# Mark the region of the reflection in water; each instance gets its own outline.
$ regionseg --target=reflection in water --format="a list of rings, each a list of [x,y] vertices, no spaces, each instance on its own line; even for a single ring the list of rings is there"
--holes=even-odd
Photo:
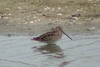
[[[48,53],[53,53],[62,52],[61,48],[55,44],[47,44],[49,45],[40,46],[42,47],[38,48],[39,51],[44,51],[42,52],[46,51]]]
[[[38,48],[36,48],[36,51],[41,52],[43,54],[49,54],[47,55],[52,56],[58,58],[63,58],[64,57],[63,52],[61,48],[55,44],[46,44],[48,45],[41,46]]]

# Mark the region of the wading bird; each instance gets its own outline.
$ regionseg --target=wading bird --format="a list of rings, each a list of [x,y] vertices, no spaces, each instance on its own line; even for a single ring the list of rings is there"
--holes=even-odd
[[[66,36],[72,40],[72,38],[71,38],[63,31],[61,26],[57,26],[56,28],[49,32],[43,34],[38,37],[31,39],[32,40],[33,40],[45,43],[49,44],[53,44],[60,39],[61,39],[62,35],[62,33],[66,35]]]

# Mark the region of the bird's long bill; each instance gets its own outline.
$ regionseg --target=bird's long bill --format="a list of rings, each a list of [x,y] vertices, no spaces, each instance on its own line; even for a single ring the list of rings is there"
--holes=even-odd
[[[64,31],[60,29],[68,38],[72,40],[72,38],[67,35]]]

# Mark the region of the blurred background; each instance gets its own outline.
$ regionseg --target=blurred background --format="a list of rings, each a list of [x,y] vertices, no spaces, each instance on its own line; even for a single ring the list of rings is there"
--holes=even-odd
[[[27,34],[31,35],[39,33],[48,31],[51,28],[59,25],[63,27],[65,31],[74,32],[79,32],[83,33],[90,32],[88,33],[93,32],[100,33],[100,4],[100,0],[0,0],[0,34],[13,34],[17,33],[22,34]]]

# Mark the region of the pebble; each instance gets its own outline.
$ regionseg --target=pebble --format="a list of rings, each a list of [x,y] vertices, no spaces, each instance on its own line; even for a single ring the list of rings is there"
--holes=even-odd
[[[30,21],[30,23],[35,23],[32,21]]]
[[[60,16],[63,14],[61,13],[56,14]]]

